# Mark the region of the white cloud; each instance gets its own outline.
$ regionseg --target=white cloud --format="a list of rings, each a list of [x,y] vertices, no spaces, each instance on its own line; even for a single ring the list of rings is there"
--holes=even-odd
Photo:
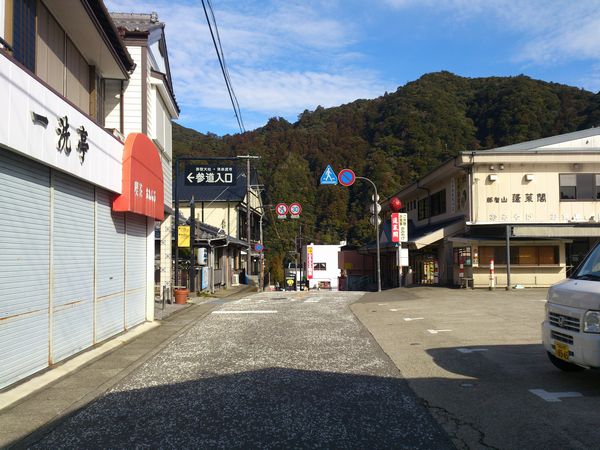
[[[317,2],[273,2],[259,5],[252,2],[241,3],[224,1],[213,5],[218,25],[222,44],[233,85],[242,111],[260,112],[268,116],[288,116],[319,105],[332,106],[359,98],[378,96],[384,90],[375,73],[357,70],[353,67],[362,55],[347,48],[356,39],[357,31],[349,24],[325,12],[331,7]],[[228,112],[232,109],[200,2],[178,4],[173,8],[172,1],[162,0],[154,1],[110,0],[105,2],[110,11],[129,12],[158,12],[160,20],[165,22],[169,54],[176,95],[184,114],[186,109],[211,108]]]

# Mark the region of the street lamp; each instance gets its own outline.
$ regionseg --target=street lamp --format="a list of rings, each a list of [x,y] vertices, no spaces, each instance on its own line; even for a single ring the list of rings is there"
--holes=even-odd
[[[378,292],[381,292],[381,281],[380,258],[380,254],[379,231],[379,218],[377,208],[378,195],[377,188],[374,182],[368,178],[356,176],[356,179],[360,179],[368,181],[372,185],[374,189],[373,204],[373,208],[375,220],[376,234],[376,240],[377,262],[377,274]]]

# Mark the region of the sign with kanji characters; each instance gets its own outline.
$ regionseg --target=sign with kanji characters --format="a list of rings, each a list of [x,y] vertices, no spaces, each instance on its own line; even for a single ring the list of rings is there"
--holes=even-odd
[[[308,279],[312,279],[313,277],[313,270],[314,266],[313,259],[313,247],[311,246],[307,246],[306,270],[307,278]]]
[[[190,246],[190,226],[178,226],[178,247],[183,248],[189,248]]]
[[[214,166],[192,165],[186,165],[185,168],[184,184],[188,186],[228,186],[235,185],[237,177],[236,174],[236,168],[229,166]]]
[[[408,222],[407,213],[397,213],[399,217],[399,242],[408,242]]]
[[[400,220],[399,217],[399,213],[392,213],[391,216],[391,241],[396,243],[400,242],[400,237],[399,224]]]

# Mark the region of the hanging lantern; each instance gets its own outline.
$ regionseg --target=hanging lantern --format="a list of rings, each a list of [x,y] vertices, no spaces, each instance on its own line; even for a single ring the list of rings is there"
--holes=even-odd
[[[394,212],[399,212],[402,208],[402,202],[399,198],[395,197],[392,197],[389,202],[389,206],[391,211]]]

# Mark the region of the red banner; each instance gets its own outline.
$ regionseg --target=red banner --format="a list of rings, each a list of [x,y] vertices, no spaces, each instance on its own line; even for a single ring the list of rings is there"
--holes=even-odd
[[[313,260],[313,247],[311,246],[307,246],[307,252],[306,267],[307,279],[312,279],[313,277],[313,265],[314,267]]]

